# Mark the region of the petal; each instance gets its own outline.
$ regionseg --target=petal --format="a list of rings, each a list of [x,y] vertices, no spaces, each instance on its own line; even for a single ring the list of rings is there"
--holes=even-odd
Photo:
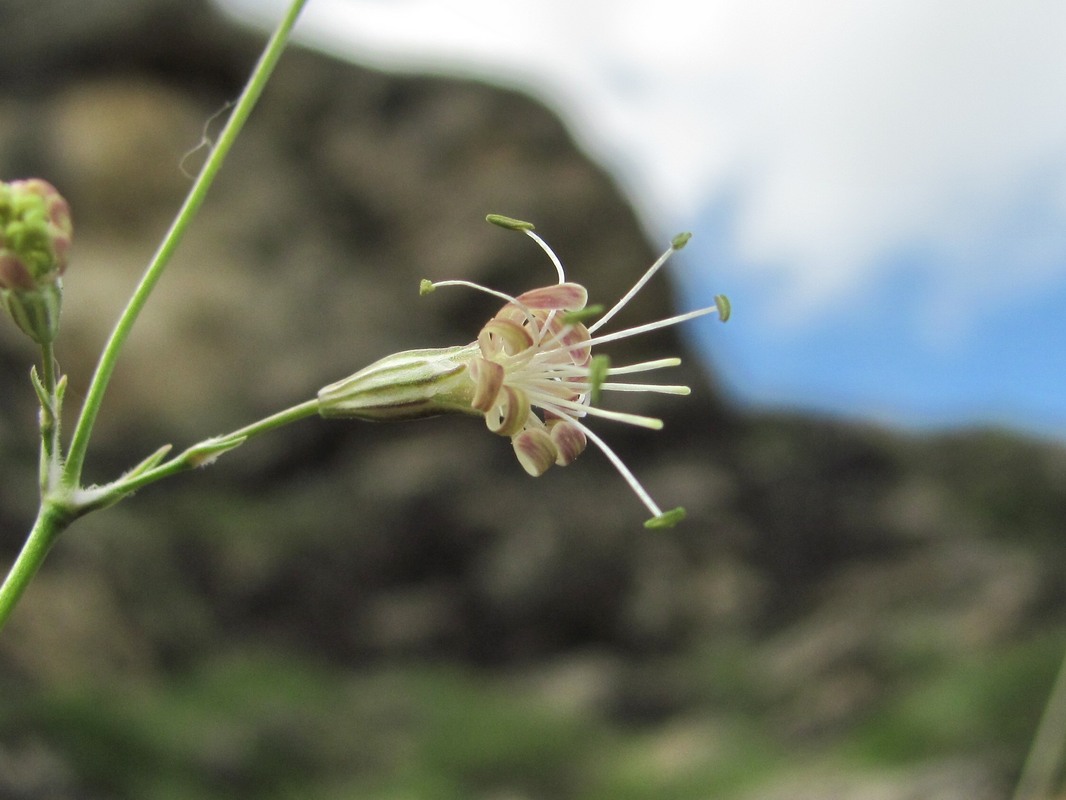
[[[557,343],[568,347],[573,346],[569,351],[569,357],[573,364],[583,366],[587,364],[591,356],[591,345],[585,344],[591,340],[591,335],[585,325],[578,323],[567,323],[557,316],[548,323],[547,327],[553,337],[546,343],[542,343],[542,347]]]
[[[471,407],[478,411],[489,412],[495,404],[504,380],[505,372],[503,366],[495,362],[479,357],[472,358],[469,367],[470,374],[476,384],[474,396],[471,401]]]
[[[528,474],[537,477],[544,473],[557,459],[556,449],[551,437],[543,430],[539,428],[531,428],[522,431],[512,438],[512,445],[519,462]]]
[[[533,289],[518,296],[516,300],[530,309],[549,310],[576,310],[584,308],[587,302],[587,290],[579,284],[573,283],[560,283],[552,286]]]
[[[520,324],[508,319],[493,318],[484,325],[478,337],[478,342],[482,352],[487,358],[502,352],[507,355],[512,355],[527,349],[533,345],[533,340],[526,328]]]
[[[500,389],[494,406],[486,412],[485,418],[487,427],[494,433],[505,436],[513,436],[522,430],[531,412],[529,402],[524,392],[504,384]]]
[[[549,421],[548,428],[550,438],[556,450],[555,463],[560,466],[565,466],[573,462],[584,450],[587,444],[587,438],[581,429],[570,421],[563,419]]]

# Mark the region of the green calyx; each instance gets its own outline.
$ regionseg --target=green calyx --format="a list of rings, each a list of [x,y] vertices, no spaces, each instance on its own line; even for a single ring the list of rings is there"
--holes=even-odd
[[[8,311],[16,325],[34,341],[42,345],[52,343],[58,334],[62,296],[61,288],[59,282],[43,285],[40,289],[0,289],[0,304]]]
[[[471,407],[475,384],[469,378],[468,365],[471,359],[478,354],[478,346],[474,344],[458,347],[406,351],[383,358],[349,377],[321,389],[318,394],[318,413],[324,418],[354,418],[372,421],[405,420],[451,413],[480,414]]]

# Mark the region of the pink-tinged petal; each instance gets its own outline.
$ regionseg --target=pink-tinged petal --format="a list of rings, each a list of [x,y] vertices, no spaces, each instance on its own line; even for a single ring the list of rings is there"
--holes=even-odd
[[[488,413],[495,404],[505,377],[505,369],[499,364],[479,357],[471,358],[469,368],[470,374],[476,385],[474,396],[471,401],[471,407],[476,410]]]
[[[585,366],[591,356],[591,345],[585,345],[591,340],[591,335],[585,325],[578,323],[566,323],[561,316],[555,316],[545,325],[549,334],[544,340],[547,344],[559,343],[566,346],[579,345],[569,351],[570,360],[576,365]]]
[[[489,430],[503,436],[513,436],[523,429],[531,413],[530,404],[524,392],[504,384],[500,389],[495,405],[486,412],[485,420]]]
[[[567,420],[559,419],[548,423],[549,434],[556,451],[555,463],[560,466],[565,466],[573,462],[584,450],[587,444],[587,438],[582,430],[576,425]]]
[[[534,289],[519,295],[516,299],[528,308],[542,310],[578,310],[584,308],[587,302],[587,290],[579,284],[573,283],[562,283],[551,286]]]
[[[584,325],[579,324],[574,326],[562,338],[563,343],[567,345],[580,345],[569,350],[570,357],[574,364],[580,366],[587,365],[591,358],[592,346],[586,343],[591,340],[591,335]]]
[[[526,328],[520,324],[510,320],[494,318],[484,325],[477,339],[482,352],[488,359],[501,352],[507,355],[512,355],[527,349],[533,345],[533,340]]]
[[[556,449],[550,436],[543,430],[539,428],[532,428],[519,432],[512,440],[512,445],[519,462],[528,474],[534,477],[542,475],[557,459]]]
[[[21,259],[9,252],[0,252],[0,289],[31,290],[36,287],[36,282]]]

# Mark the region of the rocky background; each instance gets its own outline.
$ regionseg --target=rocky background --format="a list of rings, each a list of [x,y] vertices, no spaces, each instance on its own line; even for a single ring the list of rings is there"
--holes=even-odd
[[[644,532],[644,510],[598,453],[532,481],[517,465],[507,443],[470,418],[393,425],[306,420],[78,523],[58,545],[0,638],[0,798],[482,798],[494,800],[901,799],[982,800],[1009,796],[1064,649],[1066,451],[992,430],[920,437],[803,416],[753,414],[731,406],[691,356],[681,374],[694,396],[631,402],[666,418],[664,433],[598,426],[665,507],[686,504],[691,518],[673,532]],[[523,96],[472,83],[383,75],[291,49],[136,330],[111,388],[88,461],[88,479],[105,481],[166,441],[180,447],[312,397],[317,389],[394,350],[468,342],[495,308],[491,299],[455,288],[419,299],[418,279],[462,277],[514,292],[553,280],[552,268],[530,241],[482,223],[487,211],[533,220],[595,300],[619,297],[666,243],[648,243],[610,177],[586,159],[553,115]],[[235,98],[263,43],[192,0],[9,0],[0,9],[0,176],[46,176],[72,201],[76,235],[58,351],[76,405],[108,330],[182,199],[227,101]],[[9,323],[0,327],[0,560],[14,558],[36,509],[34,411],[27,373],[35,354]],[[619,323],[669,314],[669,286],[657,279]],[[680,353],[678,339],[666,332],[618,348],[624,360]]]

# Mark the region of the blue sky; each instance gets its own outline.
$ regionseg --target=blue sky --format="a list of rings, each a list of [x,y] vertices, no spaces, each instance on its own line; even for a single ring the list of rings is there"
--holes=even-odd
[[[644,221],[649,236],[665,242],[680,229],[696,234],[674,271],[682,305],[721,291],[730,295],[735,309],[730,325],[698,324],[694,334],[727,390],[740,402],[766,408],[800,408],[914,428],[990,424],[1066,439],[1066,3],[1055,0],[872,0],[860,3],[782,0],[539,0],[505,5],[459,0],[310,0],[300,27],[305,40],[351,60],[389,69],[476,77],[527,91],[556,110],[588,153],[613,172]],[[225,0],[226,6],[267,23],[279,19],[284,0]]]

